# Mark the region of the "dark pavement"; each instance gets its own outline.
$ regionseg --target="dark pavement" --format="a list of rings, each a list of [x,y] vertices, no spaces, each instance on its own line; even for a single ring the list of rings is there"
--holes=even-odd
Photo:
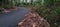
[[[18,10],[16,11],[11,12],[7,13],[3,13],[1,14],[0,12],[0,27],[17,27],[18,22],[22,20],[25,14],[27,14],[29,11],[25,8],[21,7],[23,8],[18,8]]]

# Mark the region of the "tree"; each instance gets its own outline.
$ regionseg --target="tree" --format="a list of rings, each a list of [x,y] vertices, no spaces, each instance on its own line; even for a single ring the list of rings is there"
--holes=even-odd
[[[2,8],[7,8],[5,9],[11,8],[15,5],[14,0],[2,0]]]

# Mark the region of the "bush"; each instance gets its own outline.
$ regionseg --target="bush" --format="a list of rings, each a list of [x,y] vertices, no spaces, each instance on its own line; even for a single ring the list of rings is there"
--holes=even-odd
[[[54,24],[57,23],[57,20],[59,21],[59,16],[60,14],[59,15],[60,11],[60,7],[52,7],[51,9],[43,6],[39,7],[34,8],[34,10],[41,16],[45,18],[43,19],[46,19],[51,25],[51,27],[55,27],[58,26]],[[58,21],[58,25],[59,23]]]

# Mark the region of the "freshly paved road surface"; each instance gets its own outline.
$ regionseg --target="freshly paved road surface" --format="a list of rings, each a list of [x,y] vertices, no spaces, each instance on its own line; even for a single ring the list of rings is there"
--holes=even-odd
[[[23,8],[18,8],[18,10],[16,11],[11,12],[7,13],[3,13],[1,14],[0,12],[0,27],[16,27],[19,21],[21,21],[23,19],[24,15],[28,13],[28,10],[27,9],[22,7]]]

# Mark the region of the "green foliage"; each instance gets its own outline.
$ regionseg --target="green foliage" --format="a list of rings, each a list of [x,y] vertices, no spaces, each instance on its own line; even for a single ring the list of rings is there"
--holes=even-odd
[[[42,0],[39,0],[34,6],[33,8],[41,17],[45,17],[43,18],[45,19],[50,23],[51,27],[55,27],[58,26],[54,24],[56,23],[57,19],[60,19],[58,18],[59,16],[60,10],[60,6],[56,6],[58,5],[54,6],[55,4],[54,3],[58,2],[56,3],[60,3],[60,2],[52,0],[45,0],[44,5],[42,7],[41,2],[38,2]],[[50,7],[52,8],[49,8]]]
[[[55,22],[56,24],[57,18],[58,20],[60,18],[59,16],[60,14],[60,6],[54,6],[54,3],[60,3],[60,2],[57,1],[59,0],[45,0],[44,5],[40,5],[42,4],[42,0],[38,0],[38,2],[32,3],[34,2],[28,3],[22,3],[23,5],[28,6],[33,6],[34,11],[36,11],[42,18],[43,16],[45,20],[46,19],[51,25],[51,27],[56,27]],[[9,1],[8,0],[9,4],[5,4],[5,7],[3,6],[5,8],[10,8],[14,6],[15,5],[20,6],[19,5],[21,4],[19,3],[14,4],[16,3],[15,2]],[[48,7],[52,7],[53,8],[48,8]],[[59,17],[59,18],[58,18],[58,17]]]
[[[53,0],[45,0],[45,5],[43,6],[39,5],[37,6],[39,7],[35,6],[34,10],[41,16],[45,18],[51,25],[51,27],[56,27],[58,25],[55,25],[55,24],[57,20],[58,19],[60,18],[58,18],[60,14],[59,15],[60,11],[60,6],[56,6],[58,5],[54,6],[54,3],[57,3]],[[51,8],[47,8],[49,7],[53,7]],[[59,3],[59,2],[58,1],[58,3]],[[51,5],[52,5],[53,6],[51,6]]]
[[[2,0],[2,2],[1,6],[2,4],[1,8],[4,8],[9,9],[7,8],[12,8],[15,4],[13,1],[13,0],[12,1],[8,0]]]
[[[60,8],[56,7],[52,9],[51,9],[44,7],[41,7],[34,9],[38,14],[46,19],[51,25],[51,27],[55,27],[57,26],[53,23],[56,23],[56,21],[58,18],[60,12]]]

